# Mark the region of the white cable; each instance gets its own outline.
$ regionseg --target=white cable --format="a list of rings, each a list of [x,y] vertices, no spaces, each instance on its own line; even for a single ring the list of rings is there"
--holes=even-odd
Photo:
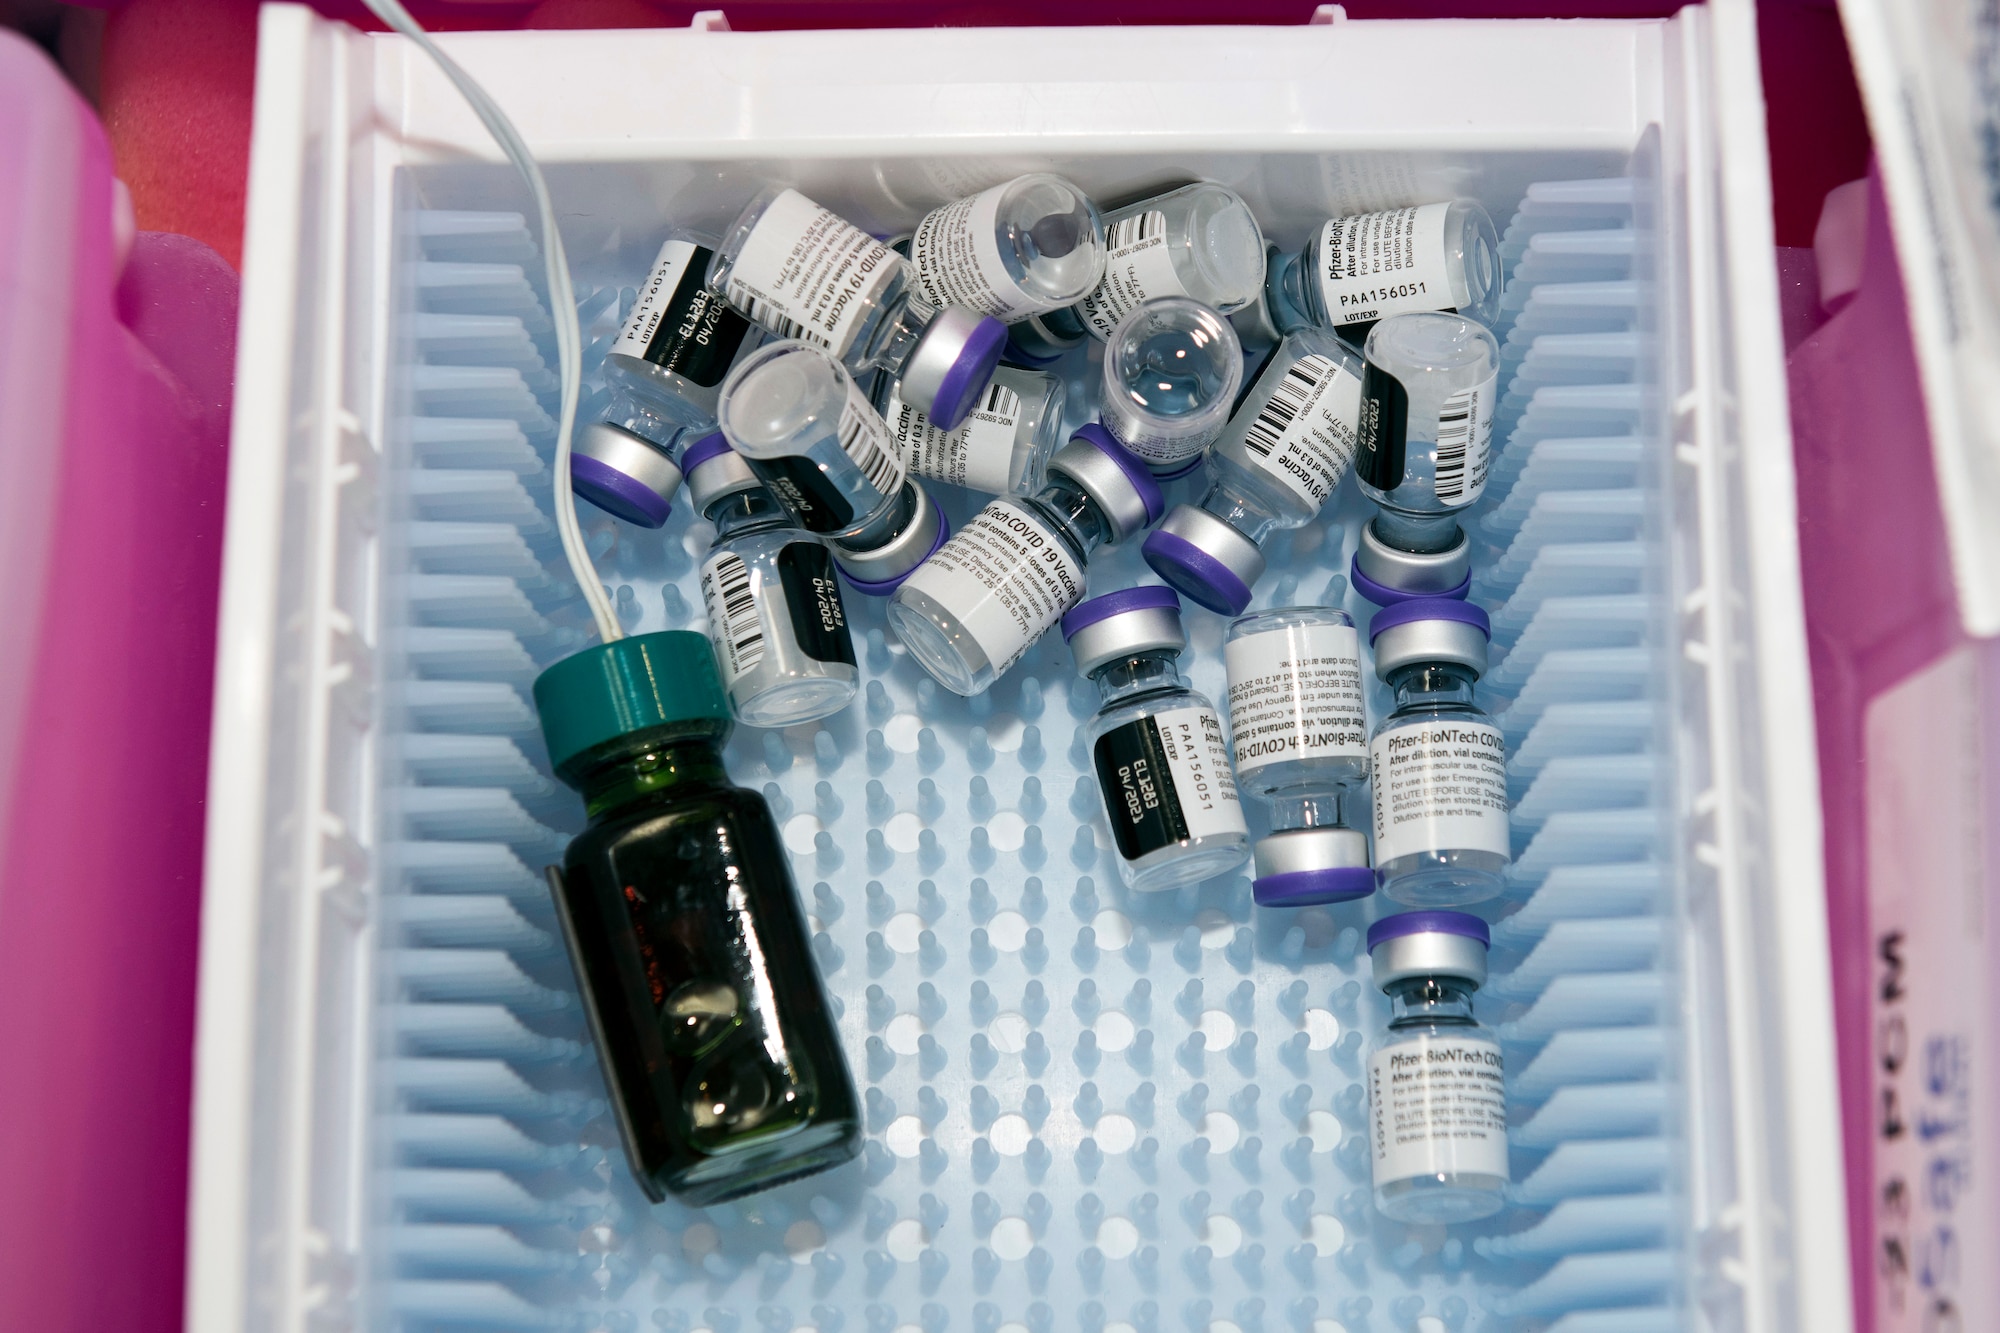
[[[554,472],[556,521],[566,559],[589,607],[601,639],[609,644],[625,635],[591,559],[577,523],[570,473],[572,438],[581,382],[581,339],[572,284],[551,197],[539,167],[510,120],[476,80],[444,53],[398,0],[365,0],[370,10],[387,25],[419,46],[447,75],[524,178],[536,204],[557,345],[560,399]]]

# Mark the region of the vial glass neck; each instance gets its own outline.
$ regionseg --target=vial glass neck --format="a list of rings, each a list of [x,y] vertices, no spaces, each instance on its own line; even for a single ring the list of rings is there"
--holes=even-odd
[[[898,373],[914,350],[930,320],[929,311],[910,301],[905,287],[904,294],[892,300],[867,332],[865,342],[856,349],[860,363],[881,366]]]
[[[682,429],[639,401],[629,392],[619,392],[605,419],[661,449],[677,454],[676,439]]]
[[[1154,693],[1186,689],[1186,685],[1177,668],[1177,652],[1161,650],[1138,654],[1111,662],[1097,669],[1092,676],[1099,688],[1102,702],[1107,705]]]
[[[1387,682],[1393,693],[1398,708],[1417,706],[1474,706],[1474,688],[1478,676],[1469,668],[1455,663],[1431,662],[1411,664],[1394,671]]]
[[[854,536],[841,539],[839,545],[856,552],[864,552],[878,549],[901,535],[909,526],[916,514],[918,503],[914,482],[906,480],[899,490],[880,510],[867,526]]]
[[[1306,789],[1287,789],[1274,794],[1270,799],[1271,822],[1274,829],[1293,829],[1349,827],[1345,809],[1347,793],[1341,786],[1328,785]]]
[[[584,796],[587,817],[593,822],[631,806],[644,803],[666,794],[692,788],[730,785],[718,748],[727,731],[727,723],[716,723],[709,734],[647,737],[645,733],[606,746],[590,768],[578,775],[575,784]]]
[[[1046,484],[1034,498],[1035,504],[1083,554],[1087,555],[1111,538],[1111,526],[1095,501],[1074,479],[1058,472],[1051,472]]]
[[[790,515],[762,486],[721,496],[703,511],[706,518],[715,525],[718,539],[732,537],[791,525]]]
[[[1394,986],[1388,992],[1391,1003],[1390,1030],[1398,1030],[1423,1026],[1467,1027],[1476,1025],[1473,1009],[1473,987],[1458,978],[1444,977],[1411,978]]]
[[[1421,514],[1395,508],[1389,502],[1378,502],[1378,512],[1371,521],[1375,535],[1386,545],[1394,549],[1417,554],[1434,554],[1447,551],[1459,543],[1463,535],[1453,512]]]
[[[1215,467],[1218,475],[1201,500],[1199,507],[1234,528],[1254,544],[1260,545],[1278,521],[1278,516],[1263,501],[1234,479],[1223,468]]]

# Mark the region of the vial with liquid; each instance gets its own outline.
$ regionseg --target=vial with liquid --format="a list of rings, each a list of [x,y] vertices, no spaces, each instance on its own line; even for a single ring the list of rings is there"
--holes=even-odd
[[[1254,843],[1253,899],[1263,907],[1296,907],[1352,900],[1375,892],[1366,834],[1351,824],[1357,809],[1366,820],[1361,795],[1368,778],[1368,742],[1358,635],[1351,617],[1334,607],[1300,606],[1264,611],[1238,618],[1228,628],[1224,646],[1232,760],[1240,793],[1265,809],[1272,832]]]
[[[1458,313],[1419,313],[1393,316],[1376,323],[1367,340],[1355,472],[1364,493],[1377,504],[1377,512],[1364,527],[1351,572],[1357,591],[1380,606],[1411,596],[1464,596],[1469,584],[1469,544],[1456,516],[1480,498],[1488,476],[1493,416],[1497,402],[1498,342],[1484,326]]]
[[[1042,319],[1055,335],[1109,338],[1123,318],[1145,301],[1168,296],[1189,297],[1226,316],[1254,301],[1265,279],[1265,246],[1262,233],[1247,204],[1229,188],[1212,182],[1198,182],[1111,211],[1103,218],[1107,251],[1103,277],[1096,289],[1065,312],[1053,312]]]
[[[908,479],[902,455],[882,418],[839,361],[823,348],[799,340],[770,343],[744,360],[724,383],[719,412],[722,433],[801,528],[828,540],[841,571],[865,595],[885,596],[945,542],[949,525],[925,491]]]
[[[888,622],[915,660],[944,686],[965,697],[980,693],[1011,668],[1084,596],[1088,558],[1098,547],[1127,540],[1158,519],[1164,507],[1160,489],[1150,472],[1097,424],[1083,426],[1049,459],[1046,484],[1031,497],[1002,497],[991,502],[898,588],[887,609]]]
[[[853,371],[882,367],[901,382],[903,396],[948,430],[962,421],[980,399],[1007,338],[1003,323],[956,304],[935,308],[918,298],[909,263],[877,239],[792,189],[771,186],[759,193],[737,218],[710,264],[707,285],[750,319],[781,337],[805,341],[826,350]]]
[[[858,688],[857,661],[833,562],[825,545],[799,528],[720,433],[712,433],[690,445],[683,459],[692,503],[717,530],[699,576],[716,663],[736,719],[754,727],[782,727],[827,717],[845,707]]]
[[[893,380],[885,376],[879,379],[874,396],[911,475],[989,494],[1032,494],[1043,485],[1047,461],[1061,439],[1064,390],[1061,380],[1044,372],[1003,365],[997,369],[982,399],[963,423],[948,431],[933,425],[921,411],[903,401]]]
[[[547,874],[629,1163],[647,1197],[698,1207],[720,1203],[845,1163],[861,1150],[858,1102],[776,822],[761,795],[731,784],[720,754],[732,724],[709,644],[700,633],[668,631],[623,638],[564,658],[536,679],[534,693],[554,772],[584,797],[587,823]]]
[[[1102,705],[1085,730],[1122,880],[1135,891],[1157,891],[1197,883],[1238,868],[1248,856],[1249,837],[1216,710],[1208,699],[1190,689],[1178,670],[1178,657],[1187,647],[1177,596],[1168,588],[1147,585],[1099,596],[1080,603],[1063,617],[1062,625],[1079,673],[1097,685]]]
[[[1368,1087],[1374,1202],[1384,1217],[1410,1225],[1448,1225],[1486,1218],[1502,1210],[1509,1174],[1504,1060],[1501,1045],[1474,1017],[1473,994],[1485,983],[1490,935],[1485,921],[1468,913],[1438,910],[1403,913],[1378,919],[1366,932],[1374,984],[1388,996],[1392,1010],[1385,1037],[1369,1060]]]
[[[1318,228],[1300,253],[1270,256],[1265,283],[1266,304],[1273,324],[1287,332],[1309,325],[1330,328],[1365,325],[1396,314],[1437,310],[1456,311],[1490,327],[1498,312],[1504,280],[1493,222],[1477,200],[1465,199],[1329,219]]]
[[[1029,173],[930,212],[918,224],[909,242],[908,254],[920,292],[933,307],[959,306],[1010,324],[1072,305],[1094,290],[1104,274],[1104,225],[1095,204],[1073,183],[1050,173]]]
[[[1237,406],[1208,455],[1208,488],[1198,503],[1176,505],[1141,548],[1148,563],[1166,582],[1197,603],[1220,614],[1239,615],[1249,604],[1255,584],[1266,566],[1261,546],[1273,532],[1300,527],[1317,516],[1354,462],[1363,368],[1361,356],[1330,331],[1308,328],[1286,335]]]
[[[1486,613],[1472,602],[1447,598],[1420,598],[1401,601],[1376,613],[1370,627],[1377,675],[1391,690],[1395,706],[1376,726],[1369,747],[1374,810],[1374,856],[1383,894],[1414,906],[1448,906],[1482,901],[1500,894],[1512,855],[1504,734],[1474,700],[1474,686],[1486,669],[1490,629]]]
[[[1211,308],[1187,297],[1163,297],[1146,301],[1123,317],[1105,344],[1098,416],[1106,431],[1164,481],[1197,469],[1207,448],[1223,431],[1242,380],[1244,358],[1233,328]]]

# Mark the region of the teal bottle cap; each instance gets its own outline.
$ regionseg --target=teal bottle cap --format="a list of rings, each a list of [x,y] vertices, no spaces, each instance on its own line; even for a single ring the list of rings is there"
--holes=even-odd
[[[728,723],[730,715],[724,690],[706,635],[679,630],[648,633],[594,646],[558,661],[535,680],[533,691],[552,765],[559,775],[575,757],[620,736],[650,728],[698,722]]]

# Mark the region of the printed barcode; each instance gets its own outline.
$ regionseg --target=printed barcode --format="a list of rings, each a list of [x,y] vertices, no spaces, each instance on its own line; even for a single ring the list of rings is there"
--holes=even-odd
[[[1474,429],[1478,390],[1474,388],[1460,391],[1449,396],[1442,405],[1437,432],[1435,494],[1440,501],[1456,501],[1464,495],[1467,481],[1467,456]]]
[[[1326,357],[1314,355],[1302,359],[1287,371],[1276,390],[1245,433],[1245,447],[1266,458],[1280,442],[1285,432],[1312,400],[1314,393],[1338,366]]]
[[[1003,418],[1011,422],[1018,421],[1021,404],[1020,396],[997,382],[990,385],[984,401],[979,410],[985,414]]]
[[[1107,242],[1107,249],[1114,253],[1164,235],[1166,228],[1165,213],[1156,209],[1132,215],[1120,220],[1111,227]]]
[[[903,485],[905,465],[899,451],[885,447],[882,438],[884,431],[873,429],[879,422],[871,408],[850,403],[840,427],[839,444],[872,485],[883,495],[894,494]]]
[[[830,340],[815,330],[788,317],[778,306],[739,287],[734,287],[730,294],[731,301],[754,323],[785,339],[793,339],[828,348],[832,347]]]
[[[738,556],[724,552],[705,573],[713,580],[713,589],[705,588],[713,615],[718,604],[733,671],[739,675],[754,669],[761,661],[765,651],[765,639],[748,569]]]

